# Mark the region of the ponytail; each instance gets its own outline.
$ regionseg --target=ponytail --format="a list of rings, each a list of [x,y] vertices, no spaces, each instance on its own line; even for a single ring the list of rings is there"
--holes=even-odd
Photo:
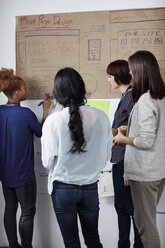
[[[70,105],[69,110],[70,115],[70,119],[68,125],[71,133],[71,137],[73,141],[73,145],[70,151],[73,153],[78,152],[78,153],[83,152],[87,152],[84,149],[84,148],[86,144],[84,137],[83,130],[83,126],[80,113],[79,110],[79,106],[75,105]]]
[[[54,81],[54,91],[53,89],[55,99],[63,106],[65,107],[69,107],[69,111],[70,117],[68,125],[71,134],[71,138],[73,142],[73,144],[70,151],[72,153],[77,153],[86,152],[84,149],[86,145],[86,144],[83,131],[83,125],[80,112],[79,106],[83,105],[86,101],[85,94],[86,93],[85,89],[85,85],[83,80],[81,76],[77,71],[72,68],[66,67],[66,68],[59,70],[56,75]]]

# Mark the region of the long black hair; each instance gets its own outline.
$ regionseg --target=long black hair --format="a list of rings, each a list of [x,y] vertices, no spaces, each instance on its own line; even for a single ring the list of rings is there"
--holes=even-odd
[[[86,101],[85,94],[86,94],[84,81],[78,72],[72,68],[67,67],[58,71],[55,77],[54,82],[54,86],[53,93],[55,98],[61,105],[65,107],[69,107],[70,118],[69,121],[68,125],[71,133],[71,137],[73,141],[73,145],[70,151],[71,152],[73,153],[78,152],[85,152],[84,148],[86,144],[83,131],[83,126],[81,116],[79,111],[79,107],[84,104],[86,103]]]
[[[158,63],[154,55],[150,52],[145,50],[141,50],[136,52],[132,55],[129,58],[128,62],[130,71],[132,75],[133,81],[132,94],[134,102],[137,102],[141,95],[148,91],[149,89],[149,92],[152,98],[157,99],[162,99],[165,95],[165,85],[162,79]]]

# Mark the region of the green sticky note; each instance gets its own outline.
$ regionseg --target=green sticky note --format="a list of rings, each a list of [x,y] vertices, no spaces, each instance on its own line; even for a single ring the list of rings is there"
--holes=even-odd
[[[91,107],[95,107],[97,109],[104,111],[107,116],[109,117],[109,101],[103,100],[104,101],[100,100],[99,101],[97,100],[87,100],[87,101],[86,105]]]

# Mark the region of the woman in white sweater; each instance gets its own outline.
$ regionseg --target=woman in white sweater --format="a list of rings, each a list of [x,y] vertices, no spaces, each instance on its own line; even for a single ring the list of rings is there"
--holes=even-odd
[[[107,161],[110,157],[110,153],[112,141],[112,134],[109,120],[104,112],[94,108],[85,105],[86,101],[85,96],[85,86],[82,78],[78,72],[71,68],[64,68],[57,73],[54,82],[54,94],[56,101],[64,107],[62,111],[51,114],[48,118],[43,127],[43,134],[41,139],[42,145],[42,160],[44,167],[49,168],[48,186],[48,190],[51,195],[55,212],[66,248],[81,248],[78,232],[77,214],[79,217],[86,246],[90,248],[102,248],[98,232],[98,223],[99,205],[97,187],[97,183],[101,171],[105,166]]]
[[[114,145],[120,145],[120,143],[126,144],[126,150],[124,164],[125,165],[124,172],[124,178],[129,179],[134,207],[135,222],[137,226],[145,248],[160,248],[160,240],[156,222],[156,207],[164,188],[165,182],[165,130],[164,126],[165,114],[165,86],[160,74],[158,63],[154,55],[148,51],[137,51],[136,53],[129,57],[129,67],[133,80],[133,84],[132,91],[135,104],[130,115],[128,126],[128,128],[123,126],[119,128],[118,134],[114,139]],[[127,137],[122,134],[121,129],[127,129]]]

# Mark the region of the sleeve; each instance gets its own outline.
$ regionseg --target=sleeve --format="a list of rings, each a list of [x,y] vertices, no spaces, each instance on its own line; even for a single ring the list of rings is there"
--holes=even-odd
[[[147,97],[147,94],[145,98],[144,95],[140,100],[139,98],[138,106],[138,110],[137,108],[138,114],[138,120],[139,132],[139,136],[134,139],[134,146],[140,149],[149,149],[153,146],[156,136],[158,121],[158,111],[156,106],[150,96]]]
[[[121,126],[122,125],[128,125],[128,122],[129,116],[134,104],[132,99],[132,95],[131,92],[128,92],[125,96],[124,100],[120,106],[119,109],[116,110],[115,115],[115,120],[116,118],[115,124],[115,128],[117,128]]]
[[[133,102],[131,93],[130,92],[126,94],[124,103],[124,107],[122,111],[121,116],[120,124],[123,125],[128,125],[128,122],[129,116],[132,110],[134,104]]]
[[[107,117],[107,159],[106,157],[107,161],[110,160],[111,154],[111,149],[112,151],[111,147],[112,149],[113,137],[112,130],[110,121]]]
[[[41,137],[42,133],[42,124],[40,123],[39,122],[35,114],[30,110],[30,117],[28,119],[28,123],[29,127],[33,134],[34,132],[35,136],[40,137]]]
[[[55,122],[51,119],[48,116],[47,118],[43,125],[41,141],[41,145],[42,157],[41,155],[42,162],[44,167],[50,170],[50,169],[54,167],[55,161],[57,159],[58,151],[58,140],[57,131],[54,124]]]

